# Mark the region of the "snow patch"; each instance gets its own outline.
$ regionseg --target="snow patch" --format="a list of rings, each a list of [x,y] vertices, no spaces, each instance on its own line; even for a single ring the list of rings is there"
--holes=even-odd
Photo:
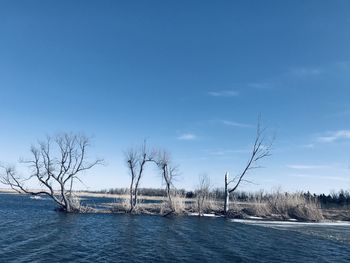
[[[350,222],[341,221],[329,222],[299,222],[294,219],[287,221],[263,221],[259,219],[260,220],[240,219],[231,219],[230,222],[235,222],[247,224],[266,225],[282,225],[299,226],[303,225],[308,226],[312,225],[321,226],[350,226]]]

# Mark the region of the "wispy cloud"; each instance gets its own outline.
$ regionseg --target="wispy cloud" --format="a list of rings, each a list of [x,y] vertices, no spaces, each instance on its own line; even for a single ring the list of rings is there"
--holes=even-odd
[[[289,168],[299,170],[307,170],[322,169],[326,169],[331,167],[327,165],[313,165],[297,164],[291,164],[286,166]]]
[[[319,68],[301,67],[297,68],[295,68],[291,69],[288,73],[288,75],[296,76],[298,77],[313,76],[320,75],[322,72],[323,71]]]
[[[345,140],[350,139],[350,130],[337,130],[339,131],[330,132],[322,136],[319,136],[317,139],[317,141],[325,143],[329,143],[334,142],[340,140]]]
[[[215,97],[235,97],[239,95],[239,92],[238,92],[234,90],[223,90],[219,91],[212,91],[208,92],[208,95]]]
[[[350,69],[350,60],[346,60],[344,61],[339,61],[335,64],[339,69],[346,70]]]
[[[345,108],[345,109],[337,111],[337,112],[329,114],[329,115],[326,116],[332,118],[337,117],[342,117],[349,116],[350,114],[350,108]]]
[[[269,90],[274,88],[274,85],[272,83],[264,82],[257,82],[253,83],[248,83],[247,86],[254,89],[261,90]]]
[[[250,128],[255,126],[249,124],[232,121],[226,120],[220,120],[220,124],[221,123],[227,126],[242,128]]]
[[[208,149],[204,150],[205,153],[212,156],[225,156],[229,155],[236,154],[248,153],[250,151],[247,149]]]
[[[311,149],[315,148],[315,144],[313,143],[309,143],[311,144],[305,144],[298,146],[301,148],[307,149]]]
[[[311,178],[316,176],[309,174],[289,174],[288,176],[292,177],[305,178]]]
[[[304,178],[310,178],[316,180],[330,180],[335,181],[333,180],[339,181],[350,182],[350,178],[346,177],[332,176],[321,176],[309,174],[290,174],[289,176],[293,177]]]
[[[198,138],[195,134],[191,133],[185,133],[181,135],[176,139],[181,140],[185,140],[189,141],[192,140],[196,140]]]

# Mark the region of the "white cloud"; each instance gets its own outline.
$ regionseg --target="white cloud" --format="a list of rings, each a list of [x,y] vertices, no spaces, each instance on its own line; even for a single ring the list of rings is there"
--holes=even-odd
[[[296,164],[290,164],[292,165],[287,165],[288,168],[300,170],[308,170],[312,169],[310,170],[317,169],[326,169],[331,167],[327,165],[312,165]]]
[[[291,75],[300,77],[309,76],[313,76],[320,75],[322,72],[322,70],[318,68],[313,68],[299,67],[301,68],[296,68],[292,69],[289,71],[289,75]]]
[[[306,178],[310,178],[314,177],[314,175],[308,174],[291,174],[288,176],[295,177]]]
[[[315,148],[315,144],[311,143],[309,144],[305,144],[300,146],[300,148],[311,149]]]
[[[215,156],[223,156],[235,154],[249,153],[249,150],[247,149],[234,149],[236,150],[230,149],[208,149],[204,150],[206,154],[207,154]]]
[[[235,97],[239,95],[239,92],[232,90],[223,90],[221,91],[212,91],[208,92],[208,95],[215,97]]]
[[[197,136],[195,134],[191,133],[185,133],[181,135],[178,137],[178,140],[196,140],[197,138]]]
[[[258,82],[254,83],[248,83],[247,86],[251,88],[253,88],[259,90],[266,90],[273,89],[273,85],[274,86],[272,83],[262,82]]]
[[[226,120],[221,120],[220,122],[225,125],[234,127],[245,128],[250,128],[255,126],[252,125],[238,122]]]
[[[334,142],[339,140],[350,139],[350,130],[341,130],[337,131],[331,132],[323,136],[320,136],[316,139],[320,142],[329,143]]]
[[[345,70],[346,70],[350,69],[350,60],[346,60],[344,61],[340,61],[334,64],[339,68]]]
[[[289,176],[293,177],[304,178],[308,178],[317,180],[318,179],[322,180],[341,181],[346,182],[350,182],[350,178],[346,177],[332,176],[322,176],[307,174],[290,174]]]

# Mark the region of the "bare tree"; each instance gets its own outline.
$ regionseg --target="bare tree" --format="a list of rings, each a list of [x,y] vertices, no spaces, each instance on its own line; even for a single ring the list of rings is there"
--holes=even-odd
[[[203,174],[205,175],[200,175],[199,180],[199,186],[198,184],[196,191],[195,189],[197,208],[198,212],[198,216],[202,216],[204,213],[205,208],[206,210],[208,199],[209,199],[211,183],[210,185],[210,179],[207,175]]]
[[[177,174],[177,167],[171,164],[170,155],[167,151],[163,150],[155,150],[149,151],[145,141],[142,146],[138,149],[130,148],[125,154],[126,162],[130,172],[131,180],[129,189],[130,201],[130,207],[129,212],[132,212],[137,204],[138,196],[138,189],[140,181],[143,176],[147,163],[152,163],[156,165],[160,171],[161,175],[166,187],[167,198],[168,198],[171,213],[175,210],[172,206],[173,203],[172,196],[174,193],[173,179]]]
[[[256,135],[252,151],[247,163],[245,167],[242,172],[231,180],[229,180],[227,171],[225,177],[225,194],[224,211],[226,215],[229,205],[229,195],[235,191],[236,191],[242,182],[246,182],[250,183],[252,182],[245,179],[246,176],[251,170],[261,168],[259,161],[271,155],[271,149],[274,138],[268,141],[265,135],[266,131],[266,128],[262,128],[260,118],[259,116],[257,127]],[[230,188],[230,184],[234,185]]]
[[[32,159],[21,162],[29,165],[30,173],[28,177],[23,177],[17,174],[15,168],[10,166],[2,167],[4,171],[1,175],[1,182],[9,186],[16,191],[20,193],[24,193],[32,195],[46,195],[53,199],[58,206],[59,210],[67,212],[78,212],[80,208],[73,204],[72,193],[73,184],[75,180],[81,181],[79,176],[84,172],[103,162],[102,160],[98,159],[88,163],[86,153],[87,149],[90,145],[88,138],[82,135],[77,135],[65,133],[56,136],[53,138],[47,137],[46,141],[39,142],[37,147],[33,146],[31,148]],[[25,182],[34,178],[37,180],[42,188],[40,191],[32,191],[25,187]]]
[[[177,173],[178,167],[171,164],[171,160],[170,155],[167,151],[163,150],[164,151],[158,151],[157,158],[155,162],[159,168],[160,170],[165,183],[167,196],[170,209],[170,213],[174,212],[173,202],[172,197],[175,193],[175,188],[173,184],[174,178],[176,177]]]
[[[127,165],[130,171],[131,181],[129,189],[130,199],[130,207],[129,212],[132,212],[137,204],[138,196],[138,190],[139,184],[145,170],[145,165],[149,162],[155,162],[154,153],[147,150],[146,140],[139,149],[135,149],[131,148],[125,154]]]

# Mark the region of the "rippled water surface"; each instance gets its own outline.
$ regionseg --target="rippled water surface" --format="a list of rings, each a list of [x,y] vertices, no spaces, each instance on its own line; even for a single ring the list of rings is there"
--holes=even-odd
[[[107,214],[66,214],[53,211],[53,203],[49,200],[32,200],[28,196],[0,194],[0,262],[158,262],[313,262],[350,262],[350,225],[296,225],[247,224],[221,218],[208,218],[186,217],[166,218],[155,216],[138,216]],[[95,203],[99,200],[90,200]]]

